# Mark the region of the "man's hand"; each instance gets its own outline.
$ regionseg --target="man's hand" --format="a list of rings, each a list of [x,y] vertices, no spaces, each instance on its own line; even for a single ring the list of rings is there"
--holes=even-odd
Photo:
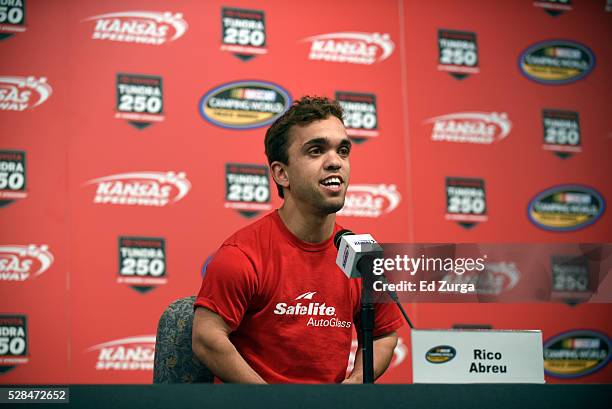
[[[222,318],[217,314],[205,308],[199,307],[195,311],[193,324],[192,341],[192,348],[194,353],[207,368],[216,376],[225,382],[242,383],[254,383],[261,384],[266,383],[249,365],[239,353],[229,339],[230,329]]]
[[[397,344],[398,338],[396,332],[392,332],[375,338],[373,342],[374,368],[374,378],[376,379],[382,375],[389,365],[393,356],[393,352]],[[355,358],[354,368],[349,377],[348,377],[341,383],[346,384],[359,384],[363,383],[363,360],[361,347],[362,347],[361,341],[360,339]]]

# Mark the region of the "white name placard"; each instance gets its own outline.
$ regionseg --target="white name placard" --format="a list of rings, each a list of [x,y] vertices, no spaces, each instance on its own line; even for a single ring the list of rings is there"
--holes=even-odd
[[[491,330],[415,330],[411,331],[413,379],[413,383],[544,383],[543,348],[541,331]]]

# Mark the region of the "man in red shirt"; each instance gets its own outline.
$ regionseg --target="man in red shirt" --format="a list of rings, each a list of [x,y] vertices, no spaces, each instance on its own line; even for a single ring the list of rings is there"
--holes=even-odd
[[[351,147],[342,119],[342,109],[336,101],[318,97],[304,97],[298,101],[268,129],[265,139],[265,148],[273,178],[284,203],[281,208],[240,230],[226,240],[208,265],[195,305],[193,328],[193,352],[223,382],[258,383],[362,383],[361,350],[357,352],[354,371],[346,378],[346,371],[354,325],[359,326],[361,280],[348,279],[335,264],[336,251],[332,238],[341,227],[335,223],[336,214],[343,206],[350,175],[349,159]],[[376,309],[374,352],[374,377],[380,376],[389,365],[397,340],[395,330],[403,324],[393,304],[377,304]]]

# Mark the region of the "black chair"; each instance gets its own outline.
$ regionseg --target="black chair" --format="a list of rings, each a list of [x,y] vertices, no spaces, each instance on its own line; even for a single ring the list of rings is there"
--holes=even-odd
[[[179,299],[170,304],[161,316],[158,325],[155,349],[153,383],[213,383],[213,375],[197,358],[192,351],[192,326],[194,313],[193,306],[196,297],[192,296]]]

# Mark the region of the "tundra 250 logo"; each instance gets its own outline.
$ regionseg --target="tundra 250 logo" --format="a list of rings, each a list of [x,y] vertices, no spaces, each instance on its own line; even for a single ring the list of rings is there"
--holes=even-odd
[[[150,371],[153,369],[155,348],[155,336],[151,335],[144,335],[119,339],[98,344],[89,348],[84,352],[98,352],[98,357],[94,368],[99,371],[106,371],[110,370],[121,371],[132,371],[141,370]]]
[[[191,185],[184,172],[132,172],[101,177],[88,181],[84,185],[96,185],[96,191],[93,199],[93,203],[102,204],[132,205],[143,206],[155,206],[162,207],[179,201],[185,197],[191,189]]]
[[[431,141],[442,141],[462,143],[489,144],[500,141],[507,137],[512,128],[512,124],[505,112],[500,113],[494,112],[489,113],[485,112],[459,112],[431,118],[424,123],[434,123],[431,135]]]
[[[221,50],[232,52],[235,56],[243,61],[247,61],[258,55],[266,54],[268,51],[266,47],[266,33],[264,12],[259,10],[252,10],[232,8],[222,8],[221,20],[222,36],[222,41]]]
[[[32,109],[40,105],[48,99],[52,93],[52,88],[47,82],[46,77],[37,78],[33,76],[24,77],[14,76],[0,76],[0,110],[11,111],[23,111],[27,109]]]
[[[335,98],[344,110],[344,122],[348,136],[357,143],[363,142],[369,138],[379,136],[376,94],[360,93],[341,91],[335,92]]]
[[[160,285],[166,284],[167,280],[166,243],[164,238],[144,237],[119,237],[118,244],[118,250],[119,269],[117,282],[121,284],[128,284],[133,289],[141,293],[145,293]]]
[[[0,3],[0,41],[11,37],[15,34],[27,31],[26,30],[25,21],[25,0],[2,0]]]
[[[4,207],[17,199],[23,199],[27,197],[26,184],[26,151],[0,151],[0,207]]]
[[[7,372],[13,369],[18,365],[27,364],[29,360],[28,335],[28,331],[27,316],[23,315],[8,315],[2,314],[0,317],[0,374]]]
[[[177,40],[186,32],[188,25],[181,13],[146,11],[127,11],[123,12],[116,12],[92,16],[82,21],[92,21],[95,23],[91,39],[98,40],[124,42],[141,44],[158,45]]]
[[[45,244],[39,246],[33,244],[29,245],[0,245],[0,281],[23,281],[38,277],[50,268],[54,261],[54,257]]]
[[[117,74],[116,81],[116,87],[117,97],[115,118],[126,119],[128,123],[138,129],[143,129],[149,126],[154,122],[159,122],[164,120],[163,109],[163,96],[162,77],[136,74]]]
[[[361,217],[376,218],[393,211],[399,204],[401,200],[401,195],[397,190],[396,185],[376,184],[350,184],[347,190],[344,206],[338,213],[340,216]]]
[[[383,61],[390,57],[394,50],[395,45],[388,34],[356,32],[339,32],[337,33],[321,34],[305,38],[302,42],[310,42],[311,46],[309,55],[309,59],[312,60],[347,63],[369,65]]]
[[[479,222],[488,221],[486,201],[485,179],[446,177],[446,196],[447,202],[446,219],[455,221],[461,226],[467,229],[474,227]]]
[[[263,211],[267,211],[271,209],[270,198],[270,187],[268,167],[263,165],[228,163],[225,168],[226,184],[225,207],[235,209],[243,216],[249,218],[254,216]]]

